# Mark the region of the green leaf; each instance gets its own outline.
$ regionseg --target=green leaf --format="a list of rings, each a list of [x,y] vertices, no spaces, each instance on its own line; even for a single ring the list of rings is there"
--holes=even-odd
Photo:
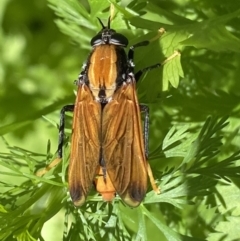
[[[228,31],[227,31],[225,26],[223,25],[222,24],[227,22],[236,17],[239,16],[240,12],[239,10],[235,11],[235,12],[218,17],[199,23],[197,27],[194,31],[192,31],[193,36],[192,36],[188,39],[183,41],[182,44],[186,46],[193,46],[197,48],[207,48],[216,51],[227,51],[240,52],[240,46],[239,48],[240,40],[233,35]]]
[[[148,212],[146,208],[143,208],[143,211],[146,216],[151,220],[164,235],[168,241],[200,241],[204,239],[202,239],[194,238],[182,235],[175,232],[170,228],[162,223],[157,219],[149,212]]]
[[[239,222],[240,216],[231,216],[233,217],[228,217],[226,221],[219,222],[219,223],[216,227],[216,231],[215,233],[211,233],[207,239],[209,241],[217,241],[225,239],[226,240],[238,240],[239,238],[239,231],[240,233]]]

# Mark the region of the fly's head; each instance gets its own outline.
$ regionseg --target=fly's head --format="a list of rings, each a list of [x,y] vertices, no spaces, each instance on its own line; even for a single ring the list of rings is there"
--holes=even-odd
[[[118,45],[119,46],[126,47],[128,44],[128,39],[123,35],[118,33],[114,30],[110,28],[110,18],[108,21],[108,26],[104,26],[100,19],[98,19],[101,25],[102,25],[102,29],[97,35],[92,38],[91,42],[90,42],[93,47],[106,44]]]

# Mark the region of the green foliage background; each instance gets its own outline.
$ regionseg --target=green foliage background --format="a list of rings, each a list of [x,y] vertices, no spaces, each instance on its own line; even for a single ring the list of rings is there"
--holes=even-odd
[[[152,240],[207,240],[211,241],[228,240],[234,241],[239,240],[240,215],[239,164],[240,73],[240,2],[219,0],[173,1],[140,1],[64,0],[60,1],[54,0],[1,0],[0,8],[0,135],[5,137],[0,140],[0,192],[0,240]],[[131,45],[145,39],[153,39],[160,27],[165,28],[166,33],[146,47],[137,49],[135,58],[136,70],[162,61],[177,49],[181,51],[181,58],[177,58],[167,64],[161,69],[157,69],[145,74],[138,84],[138,95],[141,103],[146,103],[150,108],[150,162],[156,179],[161,189],[161,195],[156,195],[150,188],[143,203],[135,209],[124,206],[117,197],[113,204],[105,204],[93,190],[83,208],[75,209],[67,195],[66,173],[69,149],[66,143],[64,162],[41,178],[34,175],[35,171],[53,161],[57,145],[59,111],[64,104],[74,103],[74,80],[79,74],[82,64],[86,59],[90,50],[89,41],[100,29],[96,16],[106,22],[110,14],[109,9],[111,3],[115,8],[116,15],[110,26],[128,37]],[[66,134],[71,134],[71,118],[69,118]]]

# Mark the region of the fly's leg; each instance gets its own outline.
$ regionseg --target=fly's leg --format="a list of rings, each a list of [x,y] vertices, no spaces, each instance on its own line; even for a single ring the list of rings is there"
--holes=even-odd
[[[134,54],[135,48],[139,47],[146,46],[151,42],[148,41],[143,41],[134,45],[129,48],[128,57],[129,72],[132,73],[134,73],[134,66],[135,68],[134,61]],[[136,79],[136,76],[135,77]]]
[[[130,47],[128,54],[128,56],[129,72],[135,73],[134,72],[134,66],[135,68],[134,61],[134,54],[135,48],[136,48],[149,45],[152,42],[159,38],[164,34],[165,30],[162,28],[160,28],[157,35],[153,38],[150,40],[143,41],[136,44]],[[179,51],[175,51],[174,53],[162,62],[161,63],[157,63],[153,65],[147,67],[141,70],[134,74],[136,82],[139,80],[143,73],[147,72],[153,69],[158,68],[162,66],[177,56],[181,55]]]
[[[165,32],[166,31],[162,28],[161,27],[158,31],[158,34],[153,38],[149,40],[143,41],[133,45],[133,46],[130,47],[128,54],[128,59],[130,64],[134,69],[134,63],[133,65],[134,59],[134,52],[135,48],[143,46],[146,46],[150,44],[150,42],[152,42],[161,37]],[[132,68],[131,70],[133,70]]]
[[[148,155],[149,151],[148,146],[149,148],[149,107],[146,105],[140,104],[139,107],[140,107],[140,111],[144,113],[144,122],[143,131],[144,141],[145,153],[146,159],[148,159]]]
[[[149,45],[150,43],[151,42],[152,42],[159,38],[164,34],[165,30],[162,28],[160,28],[157,35],[153,38],[149,40],[143,41],[136,44],[135,44],[129,48],[128,57],[129,68],[129,72],[134,72],[134,66],[135,68],[134,61],[134,54],[135,48],[136,48]],[[136,82],[138,80],[135,74],[135,76]]]
[[[62,158],[62,152],[64,140],[64,136],[65,120],[65,113],[68,112],[73,112],[74,110],[74,105],[67,105],[65,106],[61,109],[60,116],[59,134],[58,144],[58,148],[57,152],[58,154],[58,158]]]
[[[152,65],[145,68],[141,70],[140,70],[136,73],[135,74],[136,83],[139,80],[143,73],[147,72],[153,69],[158,68],[162,66],[174,58],[178,56],[180,56],[180,52],[179,51],[175,51],[175,52],[163,61],[163,62]]]
[[[48,172],[50,170],[54,167],[59,163],[61,162],[63,149],[64,137],[65,119],[65,113],[68,112],[73,112],[74,110],[74,105],[66,105],[61,109],[60,116],[59,134],[58,147],[57,151],[58,157],[51,162],[48,166],[42,169],[37,171],[36,174],[37,176],[41,176]]]
[[[139,105],[141,113],[142,112],[144,112],[144,128],[143,126],[144,142],[145,152],[146,160],[148,160],[148,155],[149,151],[148,147],[149,143],[149,110],[148,106],[141,104]],[[148,162],[149,161],[146,161],[147,167],[147,171],[152,188],[157,194],[160,194],[160,190],[156,184],[153,175],[151,168]]]

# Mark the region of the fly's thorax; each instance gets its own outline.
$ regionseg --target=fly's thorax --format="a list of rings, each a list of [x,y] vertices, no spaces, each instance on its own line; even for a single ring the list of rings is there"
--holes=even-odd
[[[95,99],[100,102],[108,102],[111,98],[118,86],[119,86],[125,81],[127,70],[128,72],[128,66],[127,57],[123,47],[110,44],[105,44],[103,45],[95,46],[92,51],[91,55],[89,57],[87,67],[87,82],[90,88]]]

